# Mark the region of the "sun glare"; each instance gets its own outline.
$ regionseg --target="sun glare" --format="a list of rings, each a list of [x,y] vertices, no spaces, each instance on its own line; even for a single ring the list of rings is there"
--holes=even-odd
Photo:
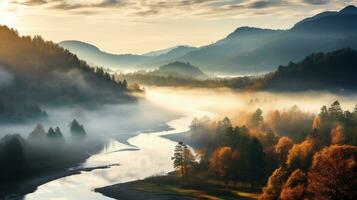
[[[15,12],[11,12],[9,9],[9,7],[8,3],[4,2],[0,2],[0,24],[2,25],[6,25],[10,27],[15,28],[17,24],[17,16]]]

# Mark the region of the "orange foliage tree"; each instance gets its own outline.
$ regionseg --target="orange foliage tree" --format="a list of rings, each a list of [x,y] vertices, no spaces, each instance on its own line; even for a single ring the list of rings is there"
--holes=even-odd
[[[230,180],[234,180],[234,176],[235,177],[238,170],[237,167],[239,163],[239,153],[230,147],[224,146],[226,147],[222,147],[218,148],[214,151],[211,159],[210,168],[213,173],[221,177],[226,182]]]

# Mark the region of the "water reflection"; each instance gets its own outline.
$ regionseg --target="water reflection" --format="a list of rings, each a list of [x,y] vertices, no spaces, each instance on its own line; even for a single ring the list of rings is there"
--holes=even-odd
[[[110,141],[101,153],[91,156],[81,167],[91,167],[115,164],[120,164],[120,166],[115,166],[108,169],[99,169],[55,180],[41,186],[34,193],[26,195],[25,200],[73,200],[84,199],[103,200],[111,199],[93,191],[96,188],[118,183],[131,181],[145,178],[149,176],[160,174],[164,174],[173,170],[171,158],[173,154],[173,149],[177,143],[159,136],[163,135],[179,133],[187,131],[194,116],[197,117],[211,114],[209,113],[197,111],[194,113],[186,113],[186,115],[178,119],[168,122],[168,124],[174,130],[160,132],[142,133],[128,140],[129,145],[124,144],[114,140]]]

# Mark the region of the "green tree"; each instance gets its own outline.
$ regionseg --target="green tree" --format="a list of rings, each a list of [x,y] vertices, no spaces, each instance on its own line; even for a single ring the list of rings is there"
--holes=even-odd
[[[320,114],[319,114],[321,118],[325,118],[328,117],[328,110],[326,106],[323,106],[320,110]]]
[[[328,110],[330,115],[334,116],[335,117],[341,117],[343,114],[343,110],[342,110],[339,102],[337,101],[335,101],[330,107]]]
[[[122,84],[124,89],[127,89],[128,88],[128,84],[126,79],[125,78]]]
[[[251,119],[251,125],[256,128],[260,128],[261,126],[262,124],[263,126],[264,120],[263,115],[262,117],[263,111],[259,108],[258,108],[253,115]]]
[[[83,126],[84,125],[82,125],[75,119],[70,123],[69,127],[70,125],[70,130],[72,137],[72,138],[77,140],[79,139],[83,139],[85,138],[87,134]]]
[[[29,138],[27,139],[31,142],[34,142],[45,139],[46,137],[46,133],[42,124],[38,123],[40,124],[37,124],[34,130],[29,134]]]
[[[60,127],[56,127],[55,130],[51,127],[50,127],[48,131],[47,137],[50,139],[52,139],[58,141],[63,141],[64,139],[63,135],[60,129],[58,128]]]
[[[191,151],[188,147],[187,145],[183,144],[183,142],[180,142],[175,146],[174,155],[171,159],[173,160],[173,164],[175,169],[179,175],[180,176],[182,177],[182,182],[184,182],[186,181],[189,174],[195,161],[195,159]]]

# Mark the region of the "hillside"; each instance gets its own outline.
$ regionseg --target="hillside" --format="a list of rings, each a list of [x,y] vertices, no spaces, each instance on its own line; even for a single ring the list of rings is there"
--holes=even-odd
[[[168,76],[186,78],[191,78],[202,79],[207,78],[207,75],[202,72],[199,68],[194,66],[189,63],[175,62],[161,66],[158,70],[152,71],[154,72],[150,73],[159,76]]]
[[[266,88],[270,89],[290,91],[305,90],[333,90],[337,91],[346,90],[356,90],[357,88],[356,70],[357,66],[357,51],[347,48],[327,53],[315,53],[307,57],[303,60],[297,63],[292,62],[286,66],[279,66],[277,71],[267,77],[267,83]]]
[[[126,84],[113,81],[111,76],[100,69],[94,69],[89,67],[85,62],[78,59],[75,55],[53,43],[48,41],[44,41],[41,37],[37,36],[33,38],[26,36],[19,36],[17,32],[4,26],[0,26],[0,90],[1,94],[0,101],[0,119],[4,119],[12,121],[21,121],[38,116],[43,116],[44,112],[39,108],[43,105],[52,106],[74,104],[89,104],[94,105],[104,103],[119,103],[133,100],[135,99],[127,94]]]

